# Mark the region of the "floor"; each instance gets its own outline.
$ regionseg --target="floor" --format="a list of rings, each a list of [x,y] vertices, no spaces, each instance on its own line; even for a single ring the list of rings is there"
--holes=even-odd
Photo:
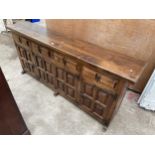
[[[103,130],[103,126],[94,119],[60,96],[54,97],[53,95],[53,91],[48,88],[28,75],[26,74],[22,75],[21,72],[22,71],[18,57],[10,34],[0,34],[0,65],[5,75],[17,103],[26,123],[32,134],[69,134],[73,135],[78,134],[82,134],[86,135],[91,134],[99,135],[106,134],[155,134],[155,113],[141,109],[136,102],[140,95],[130,91],[127,91],[120,108],[106,131]]]

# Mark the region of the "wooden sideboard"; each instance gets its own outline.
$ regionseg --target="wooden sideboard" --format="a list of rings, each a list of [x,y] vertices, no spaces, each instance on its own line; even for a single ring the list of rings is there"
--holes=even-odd
[[[55,95],[59,94],[63,96],[70,101],[105,125],[107,126],[112,118],[113,115],[117,110],[121,102],[126,90],[128,84],[131,83],[133,84],[136,83],[145,67],[145,63],[142,61],[105,49],[90,43],[74,39],[70,39],[64,36],[52,31],[32,23],[25,22],[21,22],[16,24],[8,26],[8,27],[12,32],[13,37],[18,53],[23,70],[23,72],[26,72],[52,89],[55,93]]]
[[[0,135],[26,135],[30,134],[29,130],[28,130],[26,125],[19,110],[12,94],[4,76],[0,67]]]

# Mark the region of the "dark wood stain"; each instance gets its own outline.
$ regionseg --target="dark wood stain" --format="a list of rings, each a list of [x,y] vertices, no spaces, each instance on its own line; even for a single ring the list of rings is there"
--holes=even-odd
[[[8,26],[9,29],[12,30],[13,37],[24,72],[26,72],[49,87],[54,90],[56,95],[59,94],[63,96],[67,99],[74,103],[80,108],[95,118],[99,121],[107,126],[110,122],[114,113],[119,106],[126,90],[128,83],[135,83],[139,78],[141,74],[145,67],[145,63],[143,61],[137,60],[125,55],[111,51],[87,42],[67,38],[40,26],[29,23],[22,22],[17,24]]]
[[[28,130],[26,125],[19,110],[12,94],[4,76],[0,67],[0,134],[3,135],[26,135],[30,134],[29,130]]]

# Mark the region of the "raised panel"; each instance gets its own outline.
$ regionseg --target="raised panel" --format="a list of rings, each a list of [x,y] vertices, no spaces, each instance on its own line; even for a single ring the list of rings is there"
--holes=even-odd
[[[40,79],[44,81],[46,80],[46,75],[44,71],[40,70],[39,69],[40,75]]]
[[[62,67],[64,67],[64,56],[63,55],[58,53],[54,53],[54,63],[59,66]]]
[[[20,43],[25,47],[29,48],[30,46],[30,41],[27,39],[23,37],[20,37]]]
[[[50,63],[46,62],[45,61],[46,71],[48,71],[50,74],[52,71],[52,67]]]
[[[39,45],[33,42],[32,43],[32,51],[35,53],[39,53],[38,46],[39,48]]]
[[[93,82],[94,83],[96,72],[91,69],[87,68],[88,67],[83,67],[82,74],[82,79],[83,79],[89,82]]]
[[[34,75],[32,76],[36,76],[36,70],[35,66],[31,63],[30,63],[25,60],[21,59],[21,63],[24,70],[31,73],[32,74]]]
[[[60,68],[56,68],[56,75],[58,79],[64,80],[64,75],[65,77],[64,73],[65,74],[63,69]]]
[[[54,54],[54,50],[52,49],[50,49],[46,47],[44,47],[34,42],[32,42],[32,50],[35,54],[40,55],[47,59],[52,58],[53,60]]]
[[[43,67],[43,62],[41,57],[36,56],[36,62],[37,66],[41,67],[42,69]]]
[[[90,111],[92,111],[92,104],[93,104],[91,99],[83,95],[82,94],[81,102],[81,106]]]
[[[62,91],[65,92],[65,87],[64,83],[58,80],[57,81],[57,88]]]
[[[16,46],[20,56],[25,59],[29,61],[32,61],[32,56],[29,50],[26,49],[16,44]]]
[[[76,61],[69,58],[66,58],[65,61],[65,69],[66,69],[71,72],[75,74],[79,74],[78,67],[78,65]]]
[[[67,73],[66,76],[66,81],[69,85],[74,86],[75,86],[75,75],[73,75],[69,73]]]
[[[46,74],[47,81],[50,85],[54,85],[54,77],[48,74]]]
[[[40,46],[39,47],[39,51],[43,56],[48,57],[49,57],[50,54],[48,53],[50,53],[48,49],[44,47]]]
[[[21,47],[19,47],[16,43],[16,46],[21,57],[22,57],[26,58],[24,49]]]
[[[98,103],[96,103],[94,104],[93,113],[99,117],[100,119],[104,119],[104,116],[105,108],[102,104]]]
[[[66,94],[70,97],[75,100],[75,90],[72,88],[66,86]]]
[[[25,59],[29,60],[27,61],[32,61],[31,55],[29,51],[25,50],[23,50],[25,54]]]
[[[13,34],[13,36],[15,43],[20,45],[21,46],[26,47],[24,48],[29,49],[31,45],[29,39],[26,38],[22,36],[16,35],[18,34]]]
[[[89,95],[89,96],[93,96],[93,94],[94,86],[88,83],[84,83],[82,84],[83,86],[83,93]]]
[[[96,92],[96,100],[102,103],[105,103],[108,96],[108,94],[103,91],[104,90],[98,89]]]
[[[52,63],[49,63],[45,61],[44,64],[45,62],[45,70],[51,74],[54,74],[54,70],[53,65]]]

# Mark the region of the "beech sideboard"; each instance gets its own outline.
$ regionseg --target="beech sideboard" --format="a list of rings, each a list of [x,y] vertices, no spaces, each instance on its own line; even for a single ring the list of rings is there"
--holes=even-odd
[[[96,45],[91,43],[69,38],[69,36],[64,36],[60,34],[41,26],[27,22],[21,22],[7,26],[11,30],[14,41],[19,57],[23,71],[29,74],[52,89],[55,95],[61,95],[70,101],[103,124],[103,125],[107,127],[118,108],[126,91],[128,84],[132,84],[136,83],[144,69],[146,65],[143,61],[129,57],[130,56],[123,55],[118,52],[102,48]]]

